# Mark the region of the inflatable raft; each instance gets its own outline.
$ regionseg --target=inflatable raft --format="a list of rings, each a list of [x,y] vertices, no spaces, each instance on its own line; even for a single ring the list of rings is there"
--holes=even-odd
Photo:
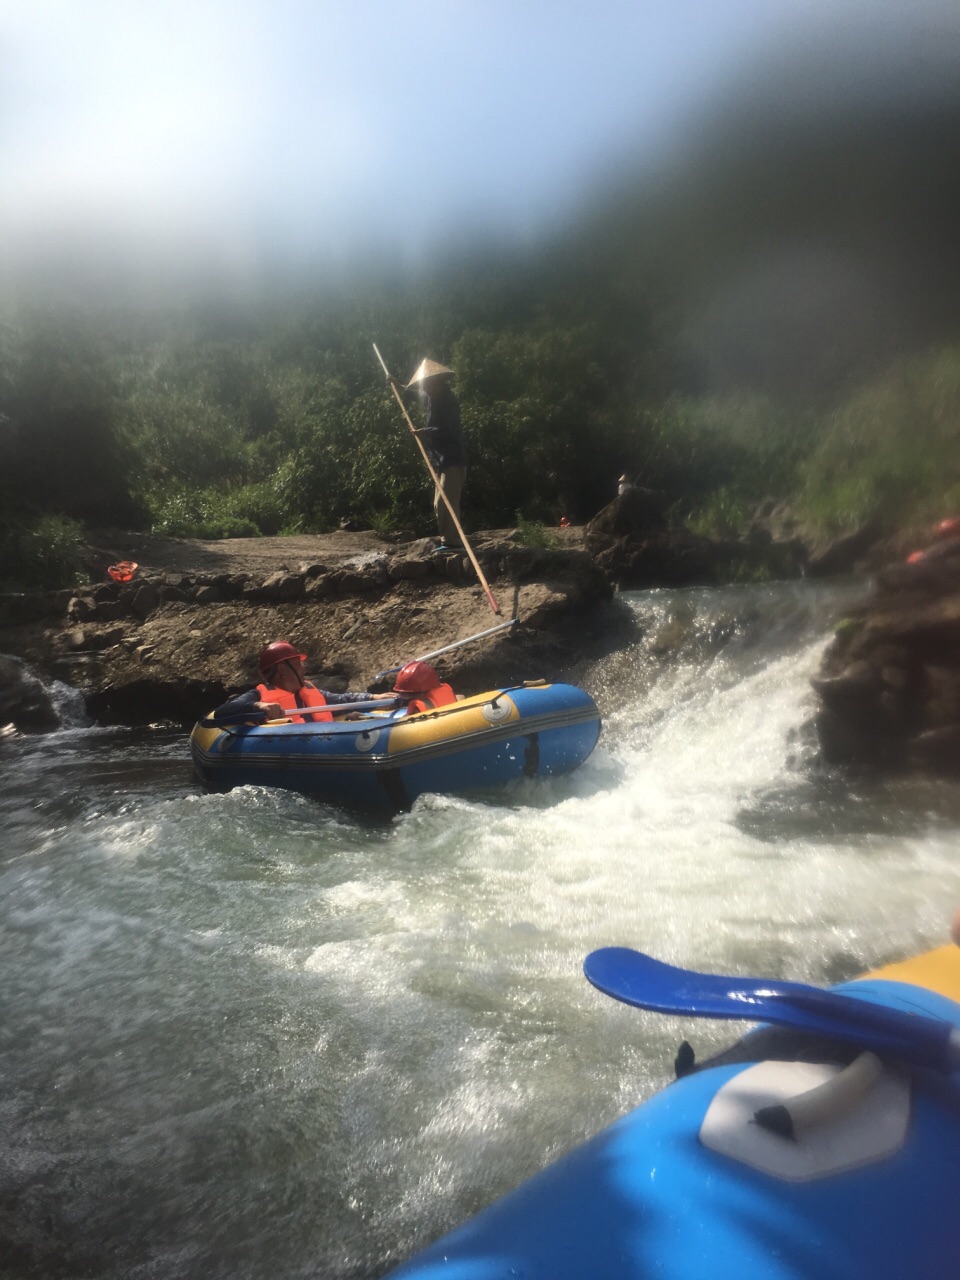
[[[799,1280],[958,1280],[960,1266],[960,947],[947,946],[826,992],[796,984],[691,974],[615,947],[593,954],[584,966],[591,982],[628,1003],[674,1012],[776,1019],[699,1068],[681,1051],[675,1083],[391,1274],[407,1280]]]
[[[339,804],[366,809],[406,809],[425,792],[458,793],[485,791],[519,779],[567,773],[583,763],[595,747],[602,723],[594,699],[576,686],[539,682],[487,692],[444,707],[414,715],[370,714],[361,719],[334,722],[221,725],[202,720],[191,733],[191,753],[198,774],[207,785],[221,790],[247,784],[293,788]]]

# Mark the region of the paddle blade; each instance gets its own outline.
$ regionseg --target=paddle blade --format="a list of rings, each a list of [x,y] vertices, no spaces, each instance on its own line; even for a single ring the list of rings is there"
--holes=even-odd
[[[708,974],[676,967],[629,948],[607,947],[590,953],[584,963],[584,973],[591,983],[612,998],[637,1007],[664,1013],[759,1021],[771,1020],[768,1004],[779,995],[807,993],[824,994],[816,988],[794,983],[780,983],[770,980]]]
[[[958,1035],[947,1022],[895,1009],[850,995],[846,995],[795,982],[708,974],[677,968],[629,948],[609,947],[590,953],[584,963],[584,974],[593,985],[612,998],[637,1007],[662,1013],[775,1023],[906,1059],[944,1072],[958,1069]]]

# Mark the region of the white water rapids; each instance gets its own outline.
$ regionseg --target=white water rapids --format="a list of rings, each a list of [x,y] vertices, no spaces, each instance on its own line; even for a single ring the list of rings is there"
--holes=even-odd
[[[626,943],[685,967],[828,982],[942,941],[960,892],[960,794],[951,784],[844,781],[809,769],[797,731],[813,707],[808,685],[832,626],[857,591],[799,584],[624,595],[645,626],[644,640],[598,665],[591,685],[606,719],[599,749],[574,776],[520,787],[495,802],[429,797],[408,814],[380,826],[285,792],[246,788],[209,796],[191,778],[184,736],[78,728],[0,743],[4,845],[0,855],[2,1146],[0,1150],[0,1253],[11,1276],[371,1280],[669,1080],[676,1045],[686,1036],[702,1055],[730,1040],[736,1026],[646,1015],[603,998],[582,979],[582,959],[594,947]]]

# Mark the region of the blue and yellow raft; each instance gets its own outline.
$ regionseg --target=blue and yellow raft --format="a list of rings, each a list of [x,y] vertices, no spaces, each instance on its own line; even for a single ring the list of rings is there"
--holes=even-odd
[[[398,1280],[790,1280],[956,1280],[960,1275],[960,1076],[881,1057],[859,1088],[823,1102],[806,1127],[790,1133],[768,1132],[755,1122],[758,1104],[798,1088],[805,1099],[853,1069],[864,1055],[779,1027],[765,1027],[750,1033],[729,1050],[685,1076],[391,1274]],[[845,995],[960,1027],[960,947],[948,946],[875,972],[838,988]]]
[[[364,809],[407,809],[423,792],[466,793],[493,789],[515,780],[567,773],[579,766],[595,748],[602,722],[594,700],[578,687],[539,681],[483,693],[444,707],[414,715],[372,714],[356,720],[313,723],[278,722],[221,726],[201,721],[191,733],[191,754],[198,774],[208,786],[221,790],[248,784],[295,789],[338,804]]]

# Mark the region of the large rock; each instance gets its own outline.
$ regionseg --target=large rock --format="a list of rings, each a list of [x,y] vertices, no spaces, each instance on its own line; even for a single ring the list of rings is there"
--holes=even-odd
[[[814,721],[824,759],[833,764],[876,765],[895,770],[910,769],[960,775],[960,540],[936,545],[910,561],[891,565],[879,573],[873,594],[840,625],[822,660],[821,670],[812,682],[821,704]]]
[[[7,655],[0,655],[0,726],[11,724],[22,731],[48,731],[58,727],[59,722],[50,696],[45,686],[27,667],[20,659]]]
[[[621,537],[636,538],[666,527],[667,500],[662,493],[632,485],[622,494],[617,496],[587,524],[584,535],[587,549],[595,553]]]
[[[585,527],[584,545],[611,582],[624,589],[687,586],[763,577],[797,577],[805,570],[807,558],[803,544],[795,536],[784,537],[775,513],[766,513],[764,520],[756,518],[743,538],[707,538],[684,528],[669,528],[662,496],[652,491],[633,487],[612,501]],[[770,529],[777,528],[776,538]]]

